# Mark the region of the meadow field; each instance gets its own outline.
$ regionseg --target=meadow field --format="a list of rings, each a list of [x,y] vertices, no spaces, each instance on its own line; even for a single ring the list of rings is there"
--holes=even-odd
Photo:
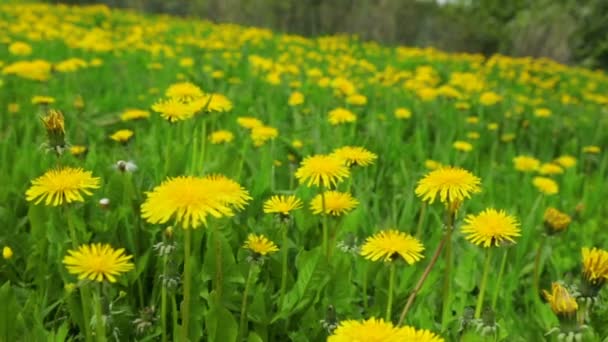
[[[344,35],[311,38],[275,33],[264,29],[111,9],[103,6],[74,7],[42,4],[12,5],[0,5],[0,249],[0,341],[328,341],[332,342],[421,341],[608,341],[608,206],[605,199],[608,194],[608,76],[603,72],[559,64],[550,60],[447,53],[430,48],[390,47]]]

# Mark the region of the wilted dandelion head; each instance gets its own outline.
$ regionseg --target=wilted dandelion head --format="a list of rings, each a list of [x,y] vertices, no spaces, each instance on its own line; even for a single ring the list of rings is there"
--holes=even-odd
[[[155,224],[163,224],[172,219],[181,224],[184,229],[197,228],[206,222],[209,215],[217,218],[234,215],[234,209],[242,209],[250,199],[248,192],[237,183],[223,176],[216,175],[203,177],[183,176],[168,179],[147,193],[147,198],[141,207],[142,216],[147,222]]]
[[[550,292],[543,290],[543,295],[548,302],[552,310],[556,315],[561,316],[570,316],[575,314],[578,308],[578,305],[575,298],[569,293],[567,289],[558,282],[554,282],[552,285],[552,291]]]
[[[549,178],[543,177],[535,177],[533,180],[533,185],[542,193],[546,195],[553,195],[558,193],[559,191],[559,187],[557,183],[553,180]]]
[[[509,215],[503,210],[498,211],[490,208],[483,211],[477,215],[468,215],[465,219],[465,224],[462,228],[462,232],[466,235],[465,238],[472,243],[483,247],[500,246],[505,243],[515,243],[514,238],[521,235],[519,225],[515,217]]]
[[[516,170],[524,172],[530,172],[535,171],[539,168],[540,164],[539,160],[533,157],[527,156],[518,156],[513,159],[513,162]]]
[[[354,146],[345,146],[334,150],[332,155],[344,160],[347,166],[367,166],[372,164],[377,159],[377,155],[373,153],[362,147]]]
[[[278,251],[279,250],[276,244],[263,235],[249,234],[243,246],[245,248],[258,255],[262,256],[266,256]]]
[[[583,247],[582,250],[583,277],[589,284],[600,285],[608,281],[608,251],[600,249]]]
[[[400,257],[406,262],[411,265],[423,258],[422,252],[424,251],[424,247],[420,241],[412,236],[403,232],[394,229],[381,231],[367,238],[361,249],[361,255],[367,259],[373,261],[381,260],[386,262],[393,261]]]
[[[547,227],[549,232],[554,233],[562,231],[566,229],[572,221],[571,217],[567,214],[562,212],[555,208],[551,207],[547,208],[544,214],[544,221],[545,227]]]
[[[311,202],[311,209],[314,214],[318,215],[323,214],[328,215],[339,216],[349,212],[355,208],[359,203],[350,193],[346,193],[335,191],[326,191],[322,194],[316,195]],[[325,210],[322,209],[324,204]]]
[[[419,181],[415,191],[416,195],[426,202],[432,204],[438,196],[440,201],[445,204],[451,210],[457,209],[461,202],[466,199],[470,198],[471,194],[476,193],[481,191],[480,184],[480,179],[468,171],[460,168],[448,166],[444,166],[429,173]]]
[[[331,155],[313,155],[305,158],[296,172],[295,176],[301,184],[307,182],[307,186],[311,186],[313,185],[328,188],[335,185],[344,179],[349,177],[350,173],[348,167],[344,165],[343,160]]]
[[[283,195],[277,195],[273,196],[264,203],[264,213],[274,214],[278,214],[284,216],[288,216],[293,211],[301,208],[302,204],[301,200],[294,195],[285,196]]]
[[[65,124],[64,117],[61,111],[50,109],[41,119],[43,123],[45,129],[47,133],[48,141],[48,146],[54,149],[57,148],[63,148],[65,145]]]
[[[120,249],[114,250],[109,244],[99,244],[81,245],[77,250],[69,250],[67,255],[64,257],[63,262],[70,273],[78,275],[78,279],[88,279],[93,281],[102,282],[106,280],[112,283],[116,281],[116,277],[133,269],[134,265],[129,261],[133,256],[124,254],[124,249]]]
[[[26,192],[26,197],[27,201],[34,201],[36,205],[43,201],[46,206],[57,206],[65,203],[80,202],[84,202],[83,194],[88,195],[92,195],[91,190],[99,188],[100,179],[92,176],[92,172],[77,168],[65,167],[63,168],[50,170],[38,178],[32,181],[32,185]]]

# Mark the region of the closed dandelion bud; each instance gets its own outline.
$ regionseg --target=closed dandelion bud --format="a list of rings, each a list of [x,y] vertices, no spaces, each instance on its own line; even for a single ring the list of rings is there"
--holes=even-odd
[[[60,155],[63,151],[66,145],[65,140],[64,115],[60,111],[51,109],[47,113],[44,117],[42,117],[43,124],[47,132],[48,144],[49,149],[51,149]]]
[[[608,251],[595,248],[582,248],[582,261],[583,265],[582,274],[582,281],[580,290],[581,294],[581,297],[586,298],[595,299],[598,295],[599,292],[608,279]]]
[[[13,255],[13,251],[12,250],[9,246],[5,246],[2,251],[2,255],[5,260],[7,260],[11,259]]]
[[[562,212],[555,208],[551,207],[545,210],[544,217],[544,224],[547,234],[552,235],[565,231],[571,222],[572,220],[570,216]]]
[[[172,226],[168,226],[164,231],[165,237],[168,239],[172,239],[174,231]]]

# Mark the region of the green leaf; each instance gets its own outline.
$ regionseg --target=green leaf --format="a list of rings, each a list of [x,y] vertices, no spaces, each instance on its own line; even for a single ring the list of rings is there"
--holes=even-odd
[[[213,291],[210,295],[210,303],[209,301],[210,308],[207,314],[206,323],[208,337],[208,341],[213,342],[231,342],[236,341],[238,333],[238,325],[232,313],[224,307]]]

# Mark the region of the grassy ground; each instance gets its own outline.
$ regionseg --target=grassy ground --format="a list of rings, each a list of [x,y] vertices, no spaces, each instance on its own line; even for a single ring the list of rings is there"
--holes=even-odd
[[[338,242],[361,245],[367,237],[382,229],[393,228],[418,236],[426,248],[424,260],[412,266],[398,264],[390,319],[397,324],[401,310],[444,232],[442,204],[424,205],[413,191],[417,183],[429,170],[428,160],[463,167],[482,179],[482,191],[463,204],[457,215],[452,247],[453,262],[449,296],[442,291],[446,262],[441,257],[423,286],[405,323],[433,331],[449,341],[478,338],[459,331],[463,315],[477,301],[485,251],[465,240],[459,230],[464,216],[492,207],[506,210],[521,222],[522,234],[513,246],[495,248],[486,298],[498,297],[495,312],[499,333],[484,340],[539,341],[559,322],[533,286],[534,263],[544,233],[543,212],[552,205],[574,217],[566,231],[546,239],[539,255],[539,289],[549,289],[553,281],[577,282],[581,273],[581,247],[608,248],[606,186],[608,161],[602,148],[608,145],[607,125],[608,79],[604,73],[559,65],[550,61],[444,53],[430,49],[390,48],[348,37],[305,38],[275,34],[265,30],[159,16],[151,17],[99,7],[78,8],[38,5],[0,6],[0,139],[0,224],[0,245],[12,248],[13,256],[0,261],[0,340],[53,341],[82,339],[93,315],[79,301],[94,284],[79,282],[60,262],[74,241],[67,226],[75,227],[79,243],[104,242],[133,254],[136,267],[113,284],[102,284],[102,305],[109,339],[150,341],[161,338],[162,275],[177,282],[167,289],[167,335],[180,341],[184,230],[175,226],[173,237],[177,248],[164,260],[152,246],[170,240],[163,232],[171,223],[156,226],[141,219],[140,208],[148,192],[169,176],[223,174],[241,183],[253,200],[232,218],[210,219],[207,226],[193,231],[190,339],[236,340],[246,278],[252,267],[246,320],[248,341],[320,341],[328,335],[320,320],[332,321],[332,307],[338,320],[384,317],[388,299],[388,266],[336,248],[330,259],[321,252],[322,217],[312,214],[308,203],[320,190],[300,184],[293,176],[303,156],[330,152],[344,145],[363,146],[379,156],[373,165],[354,169],[351,178],[338,186],[343,192],[349,189],[360,204],[351,212],[328,220]],[[58,164],[82,167],[101,179],[101,187],[82,203],[52,207],[26,202],[25,193],[33,180]],[[223,94],[232,102],[232,110],[200,114],[172,124],[150,109],[170,85],[188,80],[206,92]],[[549,164],[565,154],[576,158],[576,164],[550,176],[559,186],[559,194],[545,196],[531,184],[538,171],[526,173],[515,170],[513,158],[526,154]],[[59,159],[45,150],[46,134],[39,118],[50,107],[64,112],[67,142],[87,147],[87,153],[75,156],[67,152]],[[284,246],[281,223],[262,211],[263,202],[274,194],[296,194],[305,204],[296,212]],[[281,251],[269,257],[261,267],[250,266],[243,243],[250,232],[264,234],[279,245]],[[278,130],[278,136],[255,147],[248,130],[238,125],[237,118],[251,116]],[[607,339],[605,299],[593,309],[584,340]],[[356,122],[331,125],[327,113],[340,106],[356,114]],[[27,67],[19,74],[10,71],[17,61],[45,60],[54,67],[46,76],[43,67]],[[286,300],[279,302],[282,251],[288,248]],[[220,128],[234,133],[233,142],[212,145],[207,136]],[[120,115],[130,107],[150,111],[148,119],[122,121]],[[120,173],[113,166],[119,160],[131,160],[139,167],[135,173]],[[131,129],[135,135],[125,144],[108,138],[119,129]],[[32,104],[34,95],[54,98],[51,105]],[[303,93],[303,104],[287,104],[293,92]],[[470,142],[470,152],[454,148],[455,141]],[[408,109],[412,116],[399,119],[395,114],[398,108]],[[366,96],[366,104],[354,104],[353,93]],[[497,274],[505,254],[505,271],[499,284]],[[16,47],[14,42],[25,42],[32,50]],[[105,209],[98,202],[104,197],[111,202]],[[597,154],[585,147],[600,146]]]

